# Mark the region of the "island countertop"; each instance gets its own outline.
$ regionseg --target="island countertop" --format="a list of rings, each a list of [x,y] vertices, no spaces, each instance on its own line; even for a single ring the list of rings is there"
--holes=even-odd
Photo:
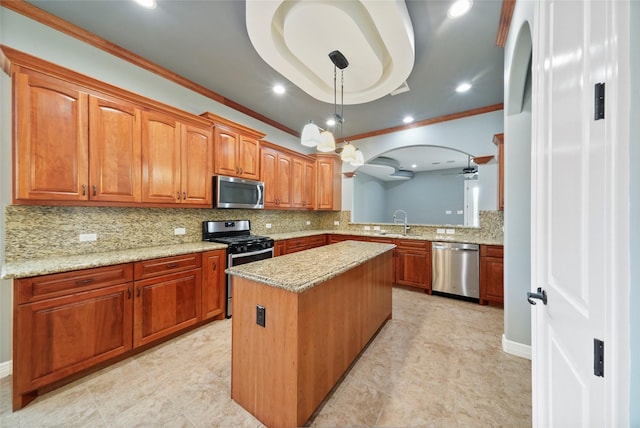
[[[344,241],[336,244],[329,245],[229,268],[225,271],[229,274],[287,290],[296,293],[301,293],[311,288],[382,254],[393,249],[396,245],[358,241]]]

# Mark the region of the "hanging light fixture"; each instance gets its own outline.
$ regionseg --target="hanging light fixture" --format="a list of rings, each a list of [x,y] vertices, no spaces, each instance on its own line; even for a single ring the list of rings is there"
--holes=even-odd
[[[344,146],[340,148],[341,158],[344,162],[349,162],[354,166],[360,166],[364,164],[364,159],[362,153],[351,144],[345,141],[343,133],[344,113],[344,83],[343,70],[349,65],[348,61],[340,51],[336,50],[329,53],[329,57],[334,65],[334,113],[331,119],[333,130],[339,125],[340,129],[340,144]],[[305,125],[301,134],[301,144],[308,147],[316,147],[317,151],[328,153],[336,150],[336,142],[333,133],[327,129],[322,129],[311,121]],[[339,114],[337,107],[337,71],[338,67],[341,71],[341,108]]]

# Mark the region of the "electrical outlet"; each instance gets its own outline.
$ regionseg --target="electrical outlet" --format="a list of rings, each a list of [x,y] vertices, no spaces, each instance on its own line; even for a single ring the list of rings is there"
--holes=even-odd
[[[451,210],[445,210],[445,214],[449,215],[453,213],[452,212]]]
[[[334,226],[339,226],[340,222],[338,221],[334,221]]]
[[[437,235],[438,234],[445,234],[445,229],[439,228],[436,230]]]
[[[455,234],[455,229],[446,229],[446,233],[447,235],[451,235]]]
[[[186,229],[184,228],[175,228],[174,231],[174,235],[185,235],[186,233]]]
[[[311,225],[311,221],[307,220],[306,223],[306,225]]]
[[[85,242],[96,241],[97,239],[97,234],[93,233],[89,234],[80,234],[79,237],[79,241],[81,242]]]
[[[271,229],[272,228],[272,224],[270,223],[266,223],[265,226],[267,229]]]
[[[457,210],[457,214],[460,215],[462,215],[464,213],[463,210]]]
[[[266,311],[265,307],[260,305],[256,305],[256,324],[260,326],[265,327],[266,323]]]
[[[379,226],[374,226],[373,229],[374,231],[378,231],[382,228]]]
[[[364,230],[366,231],[370,231],[371,229],[371,227],[367,225],[368,226],[364,226]]]

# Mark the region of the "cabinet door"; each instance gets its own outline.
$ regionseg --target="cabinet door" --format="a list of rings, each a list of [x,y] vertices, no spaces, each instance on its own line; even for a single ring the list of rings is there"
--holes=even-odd
[[[237,155],[237,150],[239,139],[239,134],[225,127],[219,126],[216,125],[214,132],[215,144],[215,174],[222,175],[239,176],[239,169]]]
[[[317,155],[316,171],[317,181],[316,180],[317,200],[316,210],[340,210],[341,204],[341,180],[340,161],[334,156],[321,157]]]
[[[315,197],[315,184],[316,168],[314,162],[305,161],[304,165],[302,199],[303,207],[309,209],[313,209],[315,204],[314,205]]]
[[[285,254],[286,252],[286,241],[276,241],[274,244],[274,257],[277,257]]]
[[[180,124],[173,118],[167,115],[151,112],[143,112],[142,117],[143,121],[142,126],[142,201],[156,203],[178,203],[182,197],[180,184],[181,174],[181,140]]]
[[[216,317],[223,318],[224,316],[226,293],[226,276],[225,272],[226,264],[226,250],[218,250],[203,253],[203,260],[202,297],[203,308],[202,306],[202,315],[203,319],[208,319]]]
[[[291,157],[279,153],[277,161],[278,170],[277,171],[277,186],[278,208],[287,208],[291,207]]]
[[[291,206],[295,208],[305,208],[304,197],[304,193],[305,163],[303,159],[295,157],[291,158]]]
[[[398,284],[419,287],[427,290],[431,290],[431,266],[430,253],[425,251],[409,249],[404,249],[399,246],[396,250],[397,257],[396,266],[396,283]]]
[[[14,378],[16,395],[23,394],[128,351],[132,346],[132,284],[128,283],[62,297],[54,298],[17,306],[15,310],[14,341]]]
[[[261,154],[261,179],[264,183],[264,202],[265,208],[277,208],[277,204],[278,200],[277,195],[278,190],[277,187],[278,179],[277,175],[278,171],[278,154],[274,151],[267,149],[262,149]]]
[[[176,274],[166,275],[135,282],[134,327],[134,347],[145,345],[196,323],[201,319],[202,302],[201,297],[201,270],[197,269]]]
[[[89,128],[90,180],[89,199],[98,201],[141,202],[141,123],[140,110],[134,105],[119,101],[115,102],[100,98],[89,96]]]
[[[486,305],[490,301],[498,303],[503,303],[504,299],[503,272],[503,258],[481,257],[480,268],[480,304]]]
[[[237,157],[240,170],[240,176],[244,178],[258,180],[260,175],[259,168],[259,141],[256,139],[240,135]]]
[[[191,125],[183,125],[181,178],[182,196],[181,202],[184,204],[204,205],[208,207],[212,206],[212,179],[213,145],[211,131],[210,129],[198,127]]]
[[[16,185],[13,198],[31,200],[69,200],[76,201],[88,199],[88,106],[88,96],[75,87],[44,76],[16,73],[14,82],[15,92],[14,106],[15,112],[15,152],[14,178]]]

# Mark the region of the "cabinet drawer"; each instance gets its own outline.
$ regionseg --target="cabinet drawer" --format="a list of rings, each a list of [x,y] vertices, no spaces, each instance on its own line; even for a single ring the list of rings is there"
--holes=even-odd
[[[488,257],[503,258],[503,246],[487,245],[481,245],[480,248],[480,256],[483,257]]]
[[[396,240],[392,238],[376,237],[367,237],[367,242],[371,242],[389,244],[396,244]]]
[[[307,238],[308,240],[307,244],[309,248],[313,248],[326,245],[326,235],[322,234],[324,235],[321,235],[311,236]]]
[[[152,277],[165,274],[179,272],[192,269],[201,268],[201,253],[193,253],[184,255],[148,260],[135,263],[134,274],[136,280]]]
[[[303,237],[301,238],[294,238],[286,240],[286,249],[287,253],[292,252],[298,251],[306,248],[308,244],[308,239],[307,237]]]
[[[108,286],[127,283],[133,281],[133,274],[132,263],[124,264],[46,275],[14,280],[16,300],[19,304],[78,293]]]
[[[409,249],[421,250],[430,252],[431,248],[431,242],[422,240],[414,240],[398,239],[397,244],[398,248]]]

